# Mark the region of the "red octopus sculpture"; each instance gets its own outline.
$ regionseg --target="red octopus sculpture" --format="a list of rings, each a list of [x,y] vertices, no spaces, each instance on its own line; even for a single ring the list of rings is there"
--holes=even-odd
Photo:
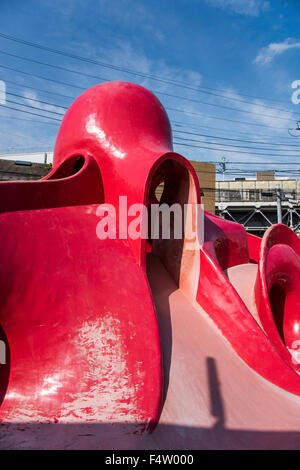
[[[207,448],[298,448],[300,443],[300,370],[294,351],[300,340],[300,240],[290,229],[283,225],[273,225],[261,239],[246,233],[244,227],[199,210],[200,188],[194,169],[186,159],[173,151],[171,127],[165,109],[153,94],[141,86],[124,82],[108,82],[86,90],[69,108],[60,127],[55,146],[53,168],[49,175],[36,182],[0,182],[0,215],[1,279],[0,340],[5,346],[0,368],[0,448],[194,449]],[[126,207],[162,205],[188,207],[182,238],[141,236],[127,237],[130,220],[120,209],[126,195]],[[101,237],[96,230],[104,216],[116,217],[113,237]],[[164,192],[158,202],[155,189],[162,183]],[[148,221],[149,215],[141,212],[141,227]],[[196,233],[197,243],[190,243],[190,233]]]

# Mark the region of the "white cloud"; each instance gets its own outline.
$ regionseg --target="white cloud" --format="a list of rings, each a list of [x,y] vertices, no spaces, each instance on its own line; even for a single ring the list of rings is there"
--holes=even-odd
[[[275,56],[279,55],[288,50],[292,49],[296,49],[300,48],[300,42],[294,41],[294,42],[289,38],[287,38],[287,39],[280,43],[272,43],[265,47],[261,49],[257,56],[254,60],[253,63],[258,63],[264,65],[271,62],[274,58]]]
[[[41,110],[53,112],[61,114],[65,114],[65,109],[52,105],[44,104],[38,101],[38,97],[36,93],[32,91],[26,90],[23,93],[24,99],[29,105]]]
[[[119,42],[115,42],[115,45],[109,48],[105,48],[98,47],[93,50],[92,58],[96,60],[102,60],[115,66],[128,70],[128,69],[137,71],[137,74],[133,74],[122,72],[118,70],[106,70],[100,75],[104,75],[111,80],[121,80],[134,82],[151,89],[162,92],[174,91],[174,87],[170,85],[169,81],[173,81],[187,83],[195,87],[200,86],[202,79],[202,75],[196,70],[190,69],[183,69],[179,67],[171,66],[161,59],[155,60],[148,58],[141,48],[134,48],[130,41],[124,41]],[[161,81],[151,79],[150,76],[160,77]]]
[[[287,111],[285,112],[278,109],[269,109],[265,108],[265,104],[262,100],[256,99],[248,99],[249,103],[244,103],[240,101],[245,100],[239,93],[229,89],[226,93],[222,93],[231,98],[238,100],[240,100],[235,103],[234,106],[251,114],[244,114],[242,120],[246,120],[253,123],[257,124],[261,124],[268,127],[270,131],[285,134],[287,133],[286,126],[286,121],[291,123],[296,119],[291,111]],[[281,132],[277,132],[280,131],[272,128],[281,128],[285,129]],[[276,104],[274,107],[276,108]]]
[[[175,145],[175,150],[191,160],[208,161],[219,161],[224,155],[228,161],[237,163],[242,170],[249,170],[248,162],[257,163],[257,168],[263,168],[265,162],[274,161],[274,169],[278,162],[284,162],[284,158],[268,150],[274,142],[289,139],[287,130],[295,121],[295,117],[291,111],[284,112],[277,109],[266,109],[264,101],[257,99],[245,98],[232,88],[225,90],[221,87],[220,94],[239,100],[234,103],[224,103],[216,98],[209,100],[215,104],[224,104],[235,107],[237,111],[216,112],[195,104],[180,106],[190,112],[196,112],[202,115],[187,115],[183,118],[179,116],[174,120],[185,121],[186,125],[182,127],[173,126],[175,142],[180,142]],[[186,141],[182,142],[183,135],[176,132],[185,128],[192,132],[206,135],[207,138],[202,137],[184,135],[185,138],[191,138],[196,140],[191,142]],[[251,142],[242,142],[219,139],[213,136],[222,134],[226,138],[247,140]],[[201,130],[201,126],[209,126],[218,127],[218,132],[213,129]],[[218,121],[207,116],[214,115],[226,119]],[[272,144],[262,145],[257,142],[268,142]],[[292,157],[287,153],[287,160],[291,161]],[[210,148],[221,149],[218,151],[209,150]],[[195,145],[195,147],[186,147],[187,144]],[[253,165],[250,170],[256,169]],[[237,110],[246,111],[241,113]],[[251,141],[255,142],[252,147]],[[284,117],[287,121],[280,119]]]
[[[270,2],[266,0],[207,0],[205,1],[215,7],[219,7],[224,9],[228,9],[233,12],[238,14],[242,14],[248,16],[258,16],[262,12],[268,11],[270,8]]]

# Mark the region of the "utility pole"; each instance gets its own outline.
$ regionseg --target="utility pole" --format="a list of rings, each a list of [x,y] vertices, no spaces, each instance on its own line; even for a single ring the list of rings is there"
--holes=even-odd
[[[276,187],[276,191],[277,209],[277,223],[282,223],[282,209],[281,205],[282,197],[280,186],[278,183]]]
[[[226,158],[224,157],[222,157],[222,162],[220,164],[221,170],[223,174],[223,183],[225,180],[226,164]]]
[[[44,164],[47,164],[47,154],[45,151],[44,156]]]

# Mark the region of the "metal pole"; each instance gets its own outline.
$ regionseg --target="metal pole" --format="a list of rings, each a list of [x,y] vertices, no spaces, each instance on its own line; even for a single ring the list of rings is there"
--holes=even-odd
[[[279,183],[276,187],[276,191],[277,207],[277,223],[282,223],[282,216],[281,199],[281,191]]]
[[[47,154],[45,151],[44,156],[44,164],[47,164]]]
[[[222,157],[222,161],[221,165],[222,165],[223,178],[223,182],[225,181],[225,177],[226,165],[226,161],[225,157]]]

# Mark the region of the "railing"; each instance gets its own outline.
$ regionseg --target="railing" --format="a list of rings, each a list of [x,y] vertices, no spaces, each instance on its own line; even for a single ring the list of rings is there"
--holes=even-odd
[[[276,201],[276,189],[242,189],[238,190],[232,189],[224,189],[216,188],[216,202],[272,202]],[[295,191],[285,191],[281,190],[282,200],[287,200],[291,199],[300,201],[300,193]]]

